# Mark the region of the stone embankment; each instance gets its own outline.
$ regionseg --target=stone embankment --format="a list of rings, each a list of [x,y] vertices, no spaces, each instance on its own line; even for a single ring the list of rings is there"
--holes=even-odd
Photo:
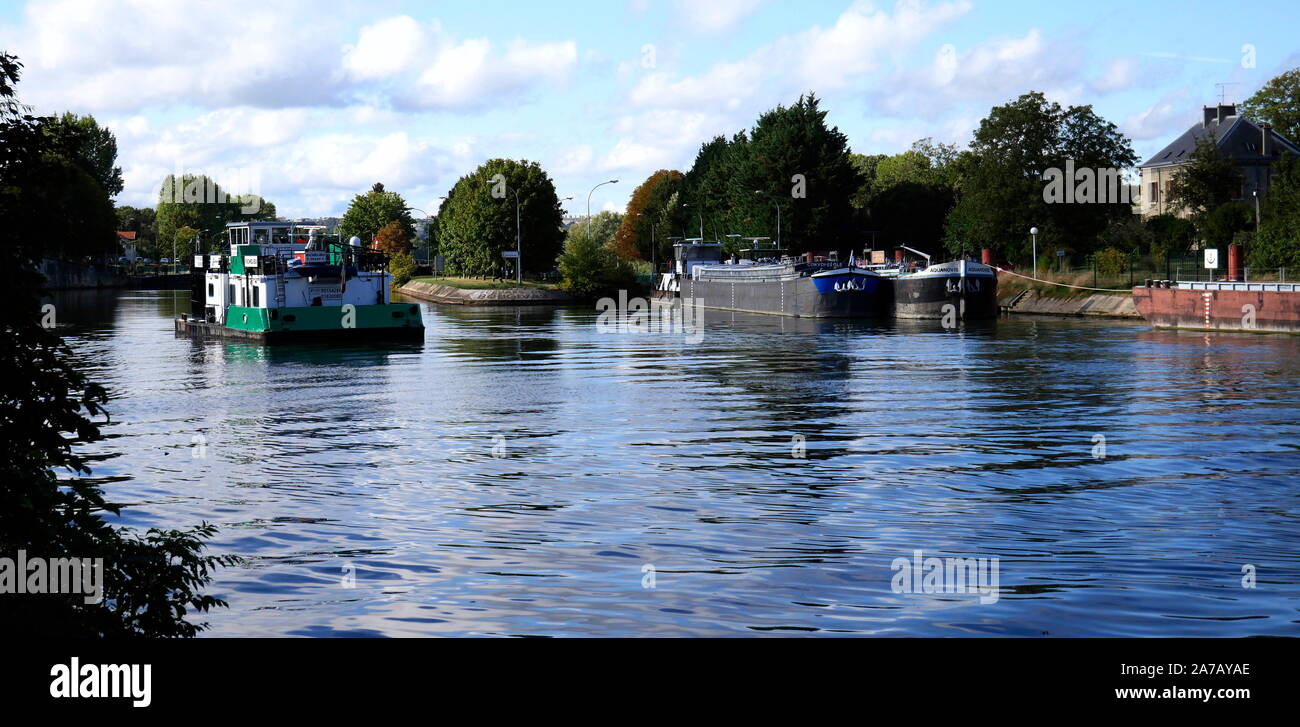
[[[1106,293],[1093,293],[1084,295],[1058,296],[1045,294],[1039,291],[1030,290],[1004,297],[1000,303],[1006,311],[1018,314],[1025,314],[1125,318],[1141,318],[1130,295]]]
[[[411,281],[400,288],[399,292],[404,295],[423,300],[446,304],[473,305],[519,305],[542,304],[561,304],[574,301],[571,297],[561,291],[529,288],[481,289],[465,289],[429,282]]]

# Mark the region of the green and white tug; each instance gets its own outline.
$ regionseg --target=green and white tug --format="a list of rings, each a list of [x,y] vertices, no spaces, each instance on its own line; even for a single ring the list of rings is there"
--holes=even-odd
[[[177,334],[212,336],[265,343],[307,340],[346,340],[401,339],[422,340],[424,328],[418,304],[390,301],[391,275],[386,272],[388,257],[383,251],[363,247],[355,236],[346,244],[339,240],[327,240],[322,227],[276,222],[229,223],[225,232],[229,254],[195,254],[192,272],[191,311],[175,320]]]

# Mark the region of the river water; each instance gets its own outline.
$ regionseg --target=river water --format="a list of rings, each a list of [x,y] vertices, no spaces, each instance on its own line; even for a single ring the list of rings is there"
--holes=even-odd
[[[124,508],[120,524],[143,528],[217,524],[211,550],[245,557],[244,565],[219,570],[208,591],[231,604],[206,616],[212,636],[661,635],[847,634],[937,636],[1197,636],[1300,635],[1300,337],[1157,331],[1141,323],[1020,317],[948,332],[935,325],[827,322],[708,312],[703,330],[608,331],[593,308],[467,308],[424,305],[425,342],[383,347],[259,346],[177,339],[170,320],[187,305],[187,291],[60,292],[54,299],[61,331],[112,397],[107,439],[92,446],[94,475]],[[930,557],[980,564],[985,580],[963,586],[951,571],[927,567]]]

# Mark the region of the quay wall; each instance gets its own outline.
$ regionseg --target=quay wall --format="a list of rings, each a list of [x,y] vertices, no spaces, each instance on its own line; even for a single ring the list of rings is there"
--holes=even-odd
[[[1011,305],[1007,312],[1018,314],[1027,314],[1142,319],[1141,314],[1137,311],[1131,295],[1104,293],[1093,293],[1085,295],[1055,296],[1031,289]]]
[[[417,299],[446,304],[467,305],[506,305],[561,304],[575,300],[561,291],[528,288],[490,289],[464,289],[428,282],[412,281],[407,283],[398,290],[401,294]]]

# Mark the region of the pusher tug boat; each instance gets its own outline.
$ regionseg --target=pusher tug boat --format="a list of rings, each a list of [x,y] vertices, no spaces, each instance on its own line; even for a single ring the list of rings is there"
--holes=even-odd
[[[382,251],[362,247],[356,236],[348,244],[325,238],[321,227],[272,222],[229,223],[225,232],[229,254],[195,254],[192,269],[191,311],[175,319],[176,334],[234,339],[262,343],[316,340],[421,340],[425,331],[418,305],[390,301],[391,275],[386,272],[388,256]]]

